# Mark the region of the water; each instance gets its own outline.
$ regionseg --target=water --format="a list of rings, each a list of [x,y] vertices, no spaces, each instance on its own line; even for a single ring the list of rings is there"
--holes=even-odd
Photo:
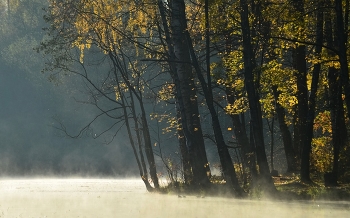
[[[140,217],[145,218],[150,217],[154,218],[173,217],[196,217],[200,218],[211,217],[277,217],[281,218],[286,217],[318,217],[350,217],[350,202],[282,202],[262,201],[240,200],[225,198],[213,197],[197,198],[196,196],[186,196],[186,198],[180,198],[175,195],[169,195],[150,193],[147,192],[141,180],[125,179],[118,180],[114,179],[2,179],[0,182],[0,217],[21,217],[26,218],[63,217],[67,218],[74,217],[98,218],[119,217]]]

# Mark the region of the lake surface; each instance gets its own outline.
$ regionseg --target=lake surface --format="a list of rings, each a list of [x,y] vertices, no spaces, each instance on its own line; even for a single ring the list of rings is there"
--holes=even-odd
[[[203,218],[216,217],[277,217],[281,218],[288,217],[300,217],[304,218],[309,217],[350,217],[350,202],[282,202],[239,200],[227,198],[212,197],[198,198],[195,196],[186,196],[186,198],[180,198],[175,195],[166,195],[162,194],[148,193],[140,179],[24,179],[0,179],[0,217],[46,218],[55,217],[63,217],[67,218],[76,217],[96,218],[121,217],[140,217],[145,218],[149,217],[156,218],[174,217],[178,218],[193,217]]]

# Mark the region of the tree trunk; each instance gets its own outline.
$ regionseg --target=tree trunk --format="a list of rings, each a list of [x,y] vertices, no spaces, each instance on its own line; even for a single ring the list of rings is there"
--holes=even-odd
[[[338,46],[339,52],[338,52],[340,63],[341,72],[340,76],[342,84],[344,89],[345,95],[345,101],[347,108],[347,113],[349,118],[350,116],[350,94],[349,73],[348,67],[347,52],[347,42],[346,37],[347,39],[347,33],[345,30],[343,18],[343,12],[342,1],[340,0],[335,0],[336,21],[337,27],[337,32],[336,30],[337,36]],[[348,23],[345,23],[346,27],[347,27]]]
[[[120,94],[121,102],[124,106],[123,108],[123,112],[125,123],[127,130],[129,138],[129,141],[136,159],[139,170],[140,176],[145,185],[147,190],[151,192],[153,189],[148,180],[148,175],[142,151],[139,153],[141,160],[139,159],[134,140],[133,139],[130,126],[128,114],[126,108],[125,98],[120,87],[118,76],[115,71],[114,73],[117,85],[117,90]],[[134,113],[135,109],[135,108],[133,103],[132,101],[131,109]],[[135,115],[133,112],[134,119],[136,119]],[[138,141],[139,145],[140,146],[141,146],[140,141]],[[130,95],[132,94],[130,91]]]
[[[144,138],[145,146],[145,151],[147,159],[149,163],[150,173],[150,175],[154,184],[154,187],[158,189],[159,188],[159,184],[156,167],[155,161],[154,157],[152,144],[150,136],[148,124],[146,116],[146,113],[142,101],[140,101],[139,104],[140,104],[141,114],[141,118],[142,130]]]
[[[230,116],[232,121],[233,127],[233,131],[236,137],[238,144],[241,145],[242,157],[243,167],[248,167],[253,178],[256,178],[257,174],[256,167],[256,162],[254,149],[251,145],[245,129],[244,124],[240,119],[238,114],[231,114]],[[235,100],[234,95],[230,88],[226,87],[226,90],[227,100],[229,104],[233,104]],[[241,119],[244,119],[244,115],[243,118]]]
[[[261,110],[261,106],[259,101],[259,97],[255,83],[254,79],[255,59],[253,52],[251,41],[250,32],[250,28],[248,14],[248,6],[246,0],[240,0],[241,12],[241,24],[243,39],[243,53],[245,76],[244,81],[248,96],[249,105],[251,118],[251,123],[250,123],[253,136],[257,159],[257,162],[259,166],[259,183],[266,191],[271,192],[275,192],[276,190],[271,177],[266,155],[264,141],[262,123]]]
[[[342,85],[340,77],[340,71],[333,67],[329,67],[328,72],[329,96],[329,105],[331,114],[332,132],[333,158],[333,169],[331,174],[330,181],[325,181],[325,184],[334,186],[337,185],[338,172],[339,166],[339,156],[340,150],[347,142],[347,128],[345,123],[343,102],[342,97]],[[327,46],[333,48],[335,44],[336,39],[333,38],[334,30],[330,14],[332,13],[329,10],[326,15],[325,29],[325,33]],[[334,52],[328,51],[329,56],[335,56]],[[328,1],[326,2],[329,4],[331,3]]]
[[[244,123],[244,114],[242,113],[242,123],[238,114],[229,114],[232,121],[233,129],[234,134],[238,143],[241,147],[242,167],[246,173],[246,168],[249,168],[252,177],[256,178],[257,173],[256,170],[256,163],[254,149],[250,145],[249,138],[248,138]],[[228,104],[234,105],[235,100],[235,90],[232,84],[225,84],[225,89],[226,97]],[[230,35],[228,31],[224,31],[225,47],[225,53],[229,54],[232,50],[233,43]],[[226,79],[230,82],[229,69],[226,69]],[[245,183],[247,182],[247,174],[243,175]],[[222,9],[221,13],[225,13],[224,7]],[[221,7],[225,6],[222,5]]]
[[[302,151],[301,168],[301,182],[311,182],[310,175],[310,160],[311,146],[313,135],[313,127],[315,115],[316,99],[316,95],[318,87],[319,80],[319,76],[321,69],[321,64],[317,62],[314,66],[312,74],[312,78],[311,89],[309,99],[309,103],[307,117],[306,121],[305,138]],[[317,13],[316,36],[316,40],[315,55],[318,59],[321,57],[323,38],[323,12],[321,8],[323,7],[322,0],[319,4],[319,9]]]
[[[193,169],[192,165],[193,161],[191,158],[188,148],[192,147],[191,143],[192,144],[194,140],[188,128],[183,98],[181,94],[180,81],[177,72],[176,59],[173,45],[168,24],[167,22],[166,11],[163,1],[159,0],[158,2],[158,6],[161,18],[164,31],[166,44],[164,44],[164,50],[168,50],[168,63],[170,70],[170,74],[172,78],[175,85],[175,95],[176,103],[177,109],[176,107],[179,128],[182,128],[178,130],[179,136],[180,150],[182,158],[183,164],[184,177],[189,176],[188,180],[185,177],[185,182],[190,185],[194,183],[193,181],[194,177],[192,170]]]
[[[202,131],[200,123],[197,99],[196,94],[196,88],[194,82],[194,76],[192,71],[191,62],[189,51],[189,46],[187,42],[185,32],[186,28],[183,22],[185,18],[185,5],[183,0],[172,0],[171,5],[172,10],[171,17],[172,41],[174,58],[176,71],[176,75],[178,78],[178,83],[174,83],[179,87],[177,95],[181,95],[183,106],[183,112],[186,123],[187,134],[185,133],[188,150],[190,155],[193,175],[193,182],[198,185],[208,185],[209,183],[208,175],[210,175],[210,171],[209,164],[207,159]]]
[[[182,164],[183,168],[183,173],[185,184],[191,185],[193,178],[191,167],[189,154],[186,145],[186,140],[184,132],[182,126],[181,117],[181,113],[178,108],[177,111],[177,115],[178,123],[179,127],[177,131],[178,133],[179,144],[181,155]]]
[[[147,171],[146,164],[144,157],[143,151],[142,148],[142,144],[141,140],[140,131],[138,124],[138,121],[135,110],[136,112],[134,101],[131,90],[129,90],[131,103],[131,108],[133,116],[134,123],[136,134],[140,158],[143,170],[143,175],[145,175],[141,178],[144,180],[147,180],[148,185],[149,184]]]
[[[293,62],[294,68],[297,72],[296,71],[297,87],[297,98],[298,102],[297,107],[296,127],[294,133],[295,136],[294,141],[294,147],[299,157],[301,156],[302,148],[304,142],[306,138],[305,129],[306,131],[306,122],[308,110],[308,101],[307,78],[306,55],[306,47],[303,45],[298,45],[293,51]],[[292,0],[293,8],[297,13],[296,23],[301,23],[301,26],[304,22],[303,16],[304,12],[304,5],[303,0]]]
[[[135,88],[130,82],[128,78],[127,70],[122,63],[123,59],[123,57],[120,58],[114,55],[110,54],[111,59],[114,65],[119,71],[123,80],[132,93],[134,94],[139,104],[141,112],[141,121],[142,129],[145,145],[145,152],[149,165],[150,171],[150,175],[153,182],[155,188],[159,189],[159,184],[156,167],[154,157],[152,145],[149,130],[146,114],[142,98],[142,95],[140,95],[140,91],[135,89]]]
[[[281,104],[278,101],[279,97],[279,93],[276,86],[272,86],[275,102],[275,108],[279,124],[279,128],[281,132],[286,157],[287,165],[287,172],[295,172],[298,170],[297,167],[297,160],[295,152],[293,146],[293,142],[291,134],[285,120],[285,111]]]
[[[271,172],[275,171],[274,170],[274,135],[275,137],[274,130],[274,126],[275,114],[272,118],[271,125],[268,123],[270,134],[270,156]],[[268,119],[267,122],[269,122]]]
[[[188,31],[185,17],[183,17],[183,21],[185,28],[185,35],[192,60],[192,63],[194,67],[203,90],[205,98],[212,120],[212,125],[221,165],[225,181],[235,191],[238,196],[242,196],[244,192],[242,188],[240,187],[231,157],[229,153],[228,148],[224,140],[220,124],[217,113],[214,107],[213,94],[212,96],[210,69],[209,50],[205,51],[207,52],[206,60],[207,58],[207,77],[208,82],[207,84],[203,76],[196,56],[194,50],[191,38]],[[206,21],[206,28],[209,28],[209,25]],[[209,43],[208,36],[206,42]],[[207,44],[207,49],[209,49],[209,45]],[[206,16],[208,12],[206,8]],[[207,34],[209,34],[207,29]],[[208,16],[205,17],[208,19]]]
[[[324,182],[331,186],[336,186],[337,184],[339,165],[339,160],[340,148],[344,146],[346,142],[347,135],[346,134],[346,128],[344,116],[344,112],[342,96],[342,91],[341,93],[342,87],[341,82],[339,78],[340,71],[332,67],[330,67],[328,71],[329,97],[330,95],[329,105],[331,113],[332,136],[333,154],[333,167],[332,172],[328,182]]]

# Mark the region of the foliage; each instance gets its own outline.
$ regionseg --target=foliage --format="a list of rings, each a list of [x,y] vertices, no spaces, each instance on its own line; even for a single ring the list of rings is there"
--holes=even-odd
[[[322,133],[323,134],[316,134],[312,141],[313,147],[311,157],[311,163],[315,170],[319,172],[327,172],[331,171],[332,167],[333,159],[333,148],[331,145],[331,135],[332,131],[331,126],[330,113],[329,111],[325,111],[318,114],[315,119],[314,127],[314,131]]]

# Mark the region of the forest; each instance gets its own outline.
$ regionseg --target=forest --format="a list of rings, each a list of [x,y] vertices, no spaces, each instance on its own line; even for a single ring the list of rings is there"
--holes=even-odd
[[[350,182],[350,155],[349,132],[350,101],[349,64],[349,0],[176,0],[69,0],[29,1],[10,0],[1,2],[1,17],[8,21],[1,24],[1,52],[7,64],[14,64],[26,68],[33,63],[36,68],[40,54],[46,62],[42,69],[52,83],[58,85],[77,77],[88,98],[76,100],[83,104],[94,106],[98,112],[73,134],[60,119],[55,127],[71,138],[86,136],[93,138],[105,137],[109,144],[116,142],[121,132],[125,133],[142,181],[149,192],[162,189],[160,178],[165,176],[175,188],[186,187],[197,190],[209,190],[214,183],[224,185],[225,189],[234,196],[241,197],[257,189],[273,194],[277,191],[276,178],[292,177],[301,184],[337,187]],[[110,120],[104,128],[94,128],[94,124],[101,119]],[[21,33],[23,38],[14,42],[12,37],[14,33]]]

